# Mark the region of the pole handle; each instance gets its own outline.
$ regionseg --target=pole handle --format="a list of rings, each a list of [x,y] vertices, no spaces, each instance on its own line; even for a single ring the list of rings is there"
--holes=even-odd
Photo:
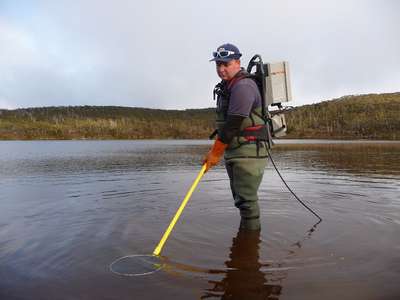
[[[158,256],[161,252],[164,245],[175,225],[183,211],[193,192],[196,187],[204,174],[206,169],[206,164],[204,164],[201,169],[195,180],[190,188],[172,220],[169,225],[162,237],[160,241],[156,247],[153,252],[153,255]]]

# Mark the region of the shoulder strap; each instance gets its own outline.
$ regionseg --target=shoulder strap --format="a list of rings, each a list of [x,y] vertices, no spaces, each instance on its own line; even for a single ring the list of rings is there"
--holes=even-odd
[[[245,78],[251,78],[251,75],[246,71],[243,69],[237,73],[229,82],[227,86],[228,90],[231,90],[236,83]]]
[[[225,96],[229,95],[227,88],[227,86],[225,82],[224,81],[220,81],[214,88],[213,93],[213,99],[216,100],[216,96]]]
[[[214,87],[213,94],[213,99],[216,100],[216,96],[222,96],[228,100],[230,96],[230,92],[234,85],[241,80],[247,78],[254,80],[258,87],[258,85],[256,79],[254,75],[249,73],[246,70],[242,69],[228,82],[222,80]]]

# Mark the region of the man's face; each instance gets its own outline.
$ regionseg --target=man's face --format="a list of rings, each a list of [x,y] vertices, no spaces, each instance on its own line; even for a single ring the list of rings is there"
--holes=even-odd
[[[241,68],[240,64],[240,60],[235,60],[235,59],[228,62],[216,62],[216,70],[219,77],[223,80],[229,81],[230,80],[239,72]]]

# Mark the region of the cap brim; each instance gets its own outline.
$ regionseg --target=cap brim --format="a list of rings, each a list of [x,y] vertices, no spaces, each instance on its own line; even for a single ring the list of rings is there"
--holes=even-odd
[[[208,61],[212,62],[210,61],[223,62],[228,62],[235,59],[236,58],[228,57],[224,58],[218,57],[216,57]]]

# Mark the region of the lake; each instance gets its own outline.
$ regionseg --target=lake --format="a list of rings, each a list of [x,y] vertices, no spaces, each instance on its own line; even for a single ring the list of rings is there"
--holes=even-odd
[[[269,160],[259,192],[262,229],[260,233],[244,234],[238,231],[240,216],[233,204],[227,175],[222,164],[208,172],[201,180],[163,249],[164,268],[151,275],[136,277],[120,276],[110,272],[109,265],[117,258],[134,254],[151,254],[200,169],[200,161],[211,145],[209,141],[194,140],[168,141],[0,141],[0,299],[280,299],[400,299],[400,142],[293,140],[279,140],[272,151],[272,156],[283,177],[299,198],[319,214],[324,221],[314,226],[318,220],[297,201],[286,188]]]

